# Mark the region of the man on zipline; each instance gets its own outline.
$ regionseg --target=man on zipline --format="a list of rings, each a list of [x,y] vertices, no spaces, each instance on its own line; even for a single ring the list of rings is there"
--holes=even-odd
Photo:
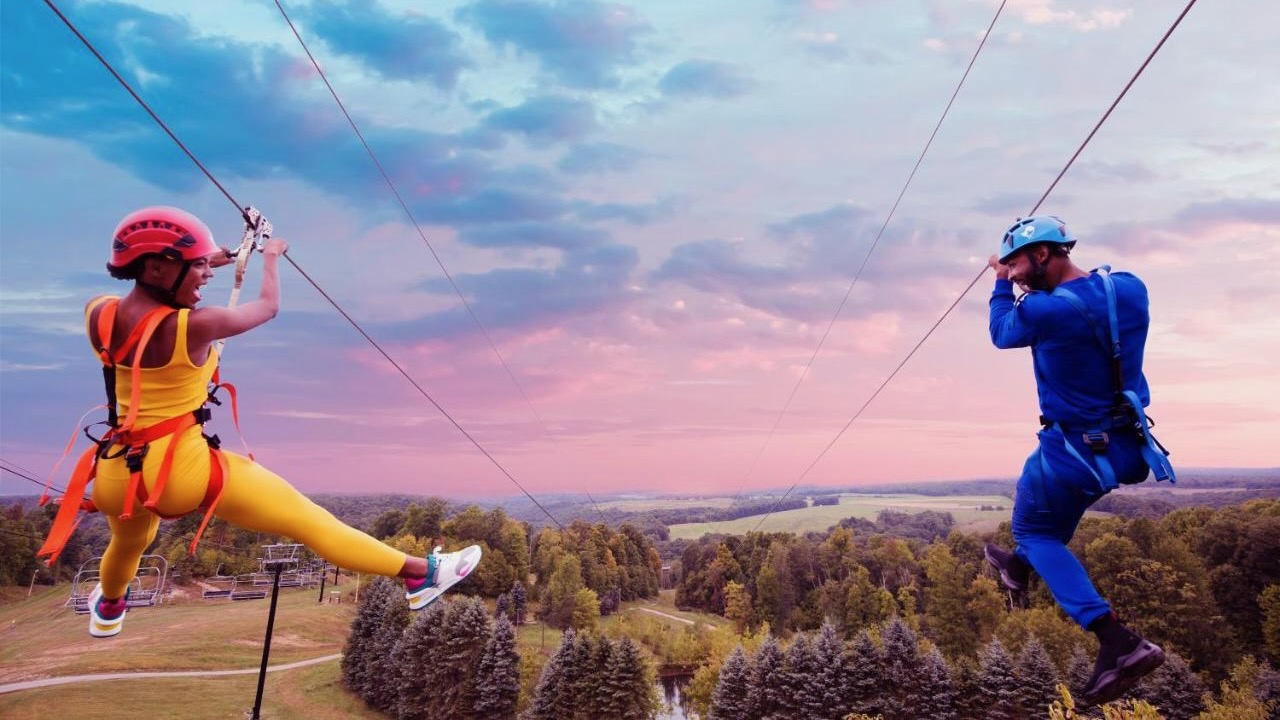
[[[1088,506],[1120,484],[1140,483],[1153,471],[1158,480],[1175,480],[1165,452],[1151,435],[1144,409],[1151,398],[1141,365],[1149,323],[1147,288],[1132,273],[1110,273],[1106,266],[1088,273],[1072,263],[1070,252],[1077,240],[1058,217],[1041,215],[1018,220],[1004,233],[999,252],[988,260],[997,277],[990,301],[989,330],[994,345],[1001,349],[1031,347],[1041,415],[1038,447],[1028,458],[1018,481],[1011,528],[1017,546],[1013,552],[988,544],[985,555],[1009,590],[1025,592],[1034,569],[1066,613],[1097,636],[1100,646],[1094,672],[1084,690],[1084,698],[1095,705],[1114,700],[1164,662],[1163,650],[1122,625],[1093,585],[1080,561],[1066,548]],[[1014,284],[1027,293],[1015,301]]]
[[[88,339],[102,361],[108,399],[109,426],[103,438],[80,459],[41,555],[55,560],[73,530],[80,507],[105,512],[112,536],[100,563],[100,582],[90,597],[90,635],[107,638],[121,632],[127,606],[127,590],[146,548],[155,540],[161,518],[176,518],[200,509],[206,514],[191,548],[213,514],[248,530],[288,536],[302,543],[333,564],[359,572],[404,578],[410,608],[420,610],[470,573],[480,561],[481,549],[474,545],[457,552],[412,557],[346,525],[251,458],[220,449],[216,439],[202,436],[202,424],[210,418],[205,406],[217,389],[218,341],[247,332],[274,318],[279,310],[278,258],[288,249],[284,240],[265,241],[261,291],[257,300],[234,307],[195,307],[215,268],[231,263],[231,252],[216,245],[209,229],[197,217],[172,207],[148,207],[127,215],[115,229],[107,271],[116,279],[133,281],[134,287],[122,298],[102,296],[88,302],[85,311]],[[89,480],[93,482],[91,501],[81,503]]]

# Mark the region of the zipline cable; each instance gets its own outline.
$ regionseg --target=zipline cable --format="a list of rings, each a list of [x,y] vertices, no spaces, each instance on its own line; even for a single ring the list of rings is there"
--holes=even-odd
[[[467,299],[411,210],[397,186],[388,173],[338,94],[284,7],[280,0],[274,0],[276,7],[287,24],[357,137],[373,164],[444,275],[467,312],[543,430],[549,436],[549,431],[528,394],[496,345],[488,331]],[[590,500],[603,521],[608,523],[595,500]]]
[[[974,51],[967,65],[891,207],[855,273],[843,297],[822,334],[818,343],[792,388],[782,408],[775,418],[764,442],[754,457],[742,482],[743,487],[749,482],[759,462],[792,404],[798,392],[851,296],[870,259],[924,160],[985,45],[1007,2],[1002,0]]]
[[[757,523],[753,530],[757,530],[769,516],[809,473],[895,377],[912,357],[985,274],[989,268],[984,266],[888,376],[854,414],[775,504]],[[1180,24],[1197,0],[1190,0],[1142,63],[1072,155],[1066,164],[1032,208],[1026,215],[1034,215],[1061,179],[1073,164],[1168,39]]]
[[[565,528],[540,502],[468,432],[420,385],[314,280],[286,253],[283,257],[387,360],[496,467],[560,528]],[[52,0],[43,0],[111,74],[164,130],[169,136],[218,188],[244,219],[249,221],[246,211],[212,174],[181,141],[127,82],[96,49],[92,44],[58,8]]]
[[[43,488],[45,483],[37,479],[27,472],[21,472],[22,468],[14,463],[0,458],[0,469],[11,474],[40,486]],[[64,493],[64,490],[51,485],[50,488],[59,493]]]

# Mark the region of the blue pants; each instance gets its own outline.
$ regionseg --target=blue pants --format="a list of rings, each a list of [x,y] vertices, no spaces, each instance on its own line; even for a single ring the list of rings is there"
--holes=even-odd
[[[1093,453],[1084,443],[1080,433],[1063,433],[1055,428],[1039,432],[1039,447],[1027,460],[1018,483],[1012,518],[1012,532],[1017,545],[1015,552],[1039,574],[1062,609],[1083,627],[1110,611],[1110,606],[1096,590],[1081,563],[1067,547],[1086,509],[1106,493],[1095,475],[1097,468]],[[1107,454],[1119,482],[1127,484],[1142,482],[1150,472],[1140,453],[1140,441],[1135,434],[1112,434]],[[1068,448],[1068,441],[1080,457],[1076,457]]]

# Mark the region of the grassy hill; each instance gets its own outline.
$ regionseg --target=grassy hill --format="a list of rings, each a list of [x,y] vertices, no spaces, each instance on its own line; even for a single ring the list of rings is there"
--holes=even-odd
[[[841,494],[839,504],[816,506],[778,512],[769,515],[759,529],[766,532],[795,532],[824,531],[848,516],[874,519],[881,510],[889,509],[907,513],[929,510],[952,513],[959,527],[967,529],[994,529],[1000,522],[1009,518],[1012,502],[1008,497],[996,495],[931,496],[911,494]],[[670,526],[671,539],[694,539],[708,533],[740,534],[753,530],[764,516],[751,516],[730,521],[693,523]],[[982,506],[1001,509],[980,510]]]

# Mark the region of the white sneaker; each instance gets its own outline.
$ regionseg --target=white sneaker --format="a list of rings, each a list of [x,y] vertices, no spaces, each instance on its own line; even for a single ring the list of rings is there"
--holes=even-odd
[[[441,553],[441,547],[437,546],[432,553],[436,563],[435,584],[425,585],[414,590],[408,590],[408,580],[406,595],[411,610],[420,610],[433,602],[454,585],[466,578],[480,562],[483,550],[477,545],[472,545],[462,550],[449,553]]]
[[[108,619],[103,617],[100,613],[99,605],[103,599],[102,587],[99,583],[89,597],[90,618],[89,625],[89,632],[91,636],[98,638],[106,638],[119,634],[122,630],[124,618],[127,613],[127,607],[121,610],[118,616]],[[125,597],[127,604],[127,593]]]

